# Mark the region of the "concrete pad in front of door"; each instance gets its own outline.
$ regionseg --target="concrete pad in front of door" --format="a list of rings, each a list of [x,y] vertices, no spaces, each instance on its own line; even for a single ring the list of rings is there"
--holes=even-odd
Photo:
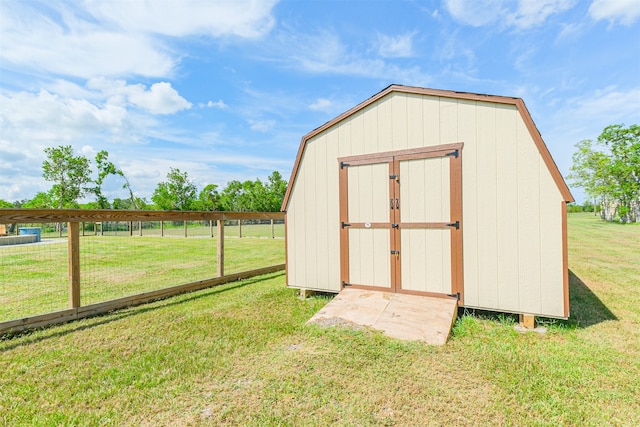
[[[420,341],[435,345],[443,345],[447,340],[457,313],[457,300],[450,298],[429,297],[349,288],[342,291],[330,302],[313,316],[307,323],[313,323],[323,326],[340,325],[369,327],[382,331],[385,335],[403,340]]]

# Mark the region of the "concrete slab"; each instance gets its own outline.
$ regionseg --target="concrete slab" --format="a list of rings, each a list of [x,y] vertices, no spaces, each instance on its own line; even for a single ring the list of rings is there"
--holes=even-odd
[[[330,302],[313,316],[307,323],[312,323],[324,326],[343,325],[361,327],[369,327],[382,331],[385,335],[403,340],[420,341],[435,345],[443,345],[447,340],[457,313],[457,300],[450,298],[429,297],[358,289],[347,288],[342,291]]]

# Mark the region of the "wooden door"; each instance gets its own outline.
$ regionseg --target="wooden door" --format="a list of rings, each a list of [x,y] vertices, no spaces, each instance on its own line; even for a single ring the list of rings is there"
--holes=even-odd
[[[393,236],[390,232],[391,226],[389,212],[389,202],[392,198],[389,182],[389,167],[392,157],[386,158],[368,158],[354,159],[348,164],[341,164],[340,187],[345,199],[341,206],[341,268],[344,286],[350,284],[361,287],[370,287],[394,290],[389,255]]]
[[[340,169],[341,285],[426,295],[454,295],[462,299],[462,242],[461,143],[441,146],[343,158],[339,159]]]

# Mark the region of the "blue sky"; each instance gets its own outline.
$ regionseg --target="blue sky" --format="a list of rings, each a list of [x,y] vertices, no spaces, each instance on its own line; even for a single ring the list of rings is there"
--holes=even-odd
[[[568,174],[575,142],[596,138],[606,125],[640,123],[640,0],[587,0],[300,1],[254,0],[204,1],[58,1],[0,0],[0,198],[10,201],[28,199],[52,186],[42,178],[43,148],[68,144],[91,159],[99,150],[108,150],[111,160],[127,174],[136,195],[148,198],[172,166],[188,173],[199,189],[212,182],[223,187],[231,180],[265,179],[274,169],[289,177],[301,136],[393,83],[523,98],[562,173]],[[128,196],[117,177],[109,177],[104,190],[109,198]],[[584,198],[581,191],[571,188],[580,203]]]

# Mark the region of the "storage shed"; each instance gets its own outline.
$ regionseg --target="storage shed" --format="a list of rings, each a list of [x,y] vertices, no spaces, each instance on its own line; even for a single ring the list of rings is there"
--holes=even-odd
[[[522,99],[393,85],[302,137],[282,209],[286,214],[286,243],[287,287],[337,293],[346,287],[431,296],[457,297],[459,306],[548,317],[565,318],[569,316],[566,215],[566,203],[574,200],[537,129]]]

